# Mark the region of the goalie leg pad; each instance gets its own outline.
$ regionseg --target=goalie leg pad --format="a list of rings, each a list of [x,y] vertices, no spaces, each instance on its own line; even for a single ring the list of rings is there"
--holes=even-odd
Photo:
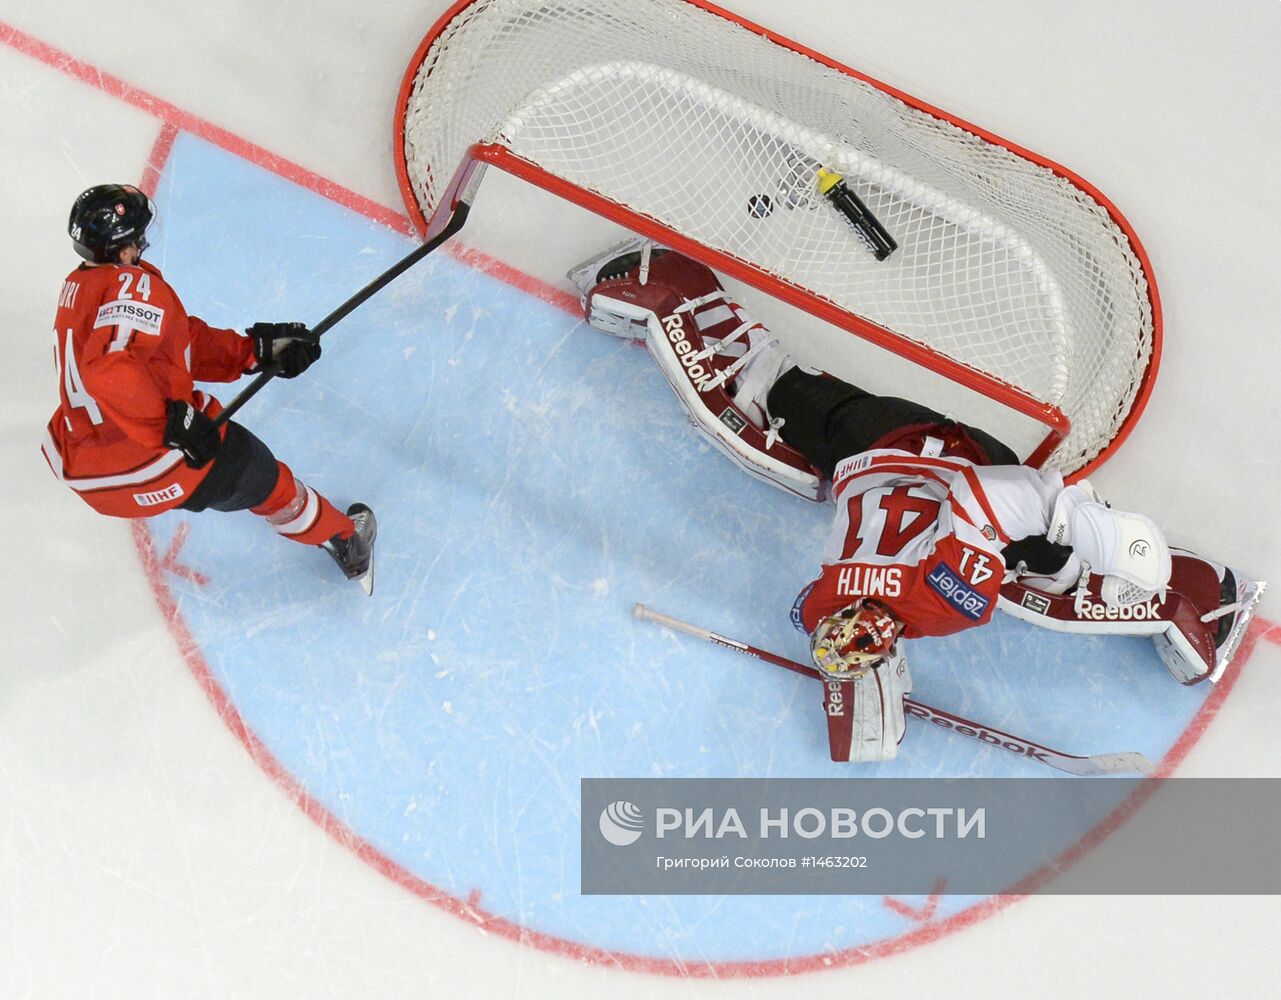
[[[900,643],[885,661],[853,678],[824,680],[825,689],[824,704],[827,719],[830,755],[834,762],[874,762],[894,759],[905,731],[904,697],[912,691],[912,680]]]
[[[739,404],[726,386],[735,373],[734,363],[718,370],[688,313],[673,313],[661,318],[652,318],[645,343],[695,426],[713,445],[754,476],[813,502],[823,500],[823,480],[806,458],[779,439],[776,427],[758,425],[761,414],[751,398]],[[752,360],[745,355],[738,362]]]
[[[1172,570],[1165,593],[1148,593],[1147,599],[1126,604],[1110,603],[1097,593],[1105,579],[1091,574],[1073,593],[1053,594],[1028,586],[1024,580],[1007,582],[1001,590],[1000,607],[1007,613],[1041,627],[1057,631],[1084,634],[1144,635],[1151,637],[1167,671],[1182,684],[1189,685],[1206,680],[1217,681],[1224,675],[1241,643],[1265,585],[1187,551],[1173,549]]]
[[[630,311],[621,311],[611,308],[612,300],[604,296],[595,297],[591,294],[602,283],[644,270],[647,274],[655,254],[668,253],[643,237],[632,237],[593,256],[570,269],[566,277],[579,290],[586,320],[593,329],[620,338],[640,341],[645,339],[647,323]]]
[[[1186,553],[1178,552],[1186,559],[1194,560],[1201,568],[1209,570],[1217,581],[1219,594],[1217,607],[1209,607],[1209,600],[1193,609],[1201,629],[1195,632],[1206,635],[1212,648],[1208,653],[1204,651],[1204,642],[1198,644],[1188,641],[1194,633],[1190,628],[1172,628],[1162,635],[1154,637],[1154,643],[1169,672],[1183,683],[1190,684],[1206,679],[1216,682],[1223,676],[1236,654],[1253,618],[1258,602],[1266,588],[1266,583],[1252,580],[1222,565]],[[1208,583],[1202,589],[1209,590],[1214,583]]]
[[[752,475],[814,502],[823,499],[823,482],[809,461],[779,438],[776,427],[771,427],[761,406],[774,377],[787,360],[777,343],[760,324],[753,322],[737,304],[729,300],[712,270],[678,253],[656,249],[646,258],[645,244],[638,250],[617,247],[571,271],[584,288],[584,313],[594,327],[626,337],[643,328],[643,340],[695,426],[716,447]],[[744,381],[749,383],[747,392],[740,392]]]

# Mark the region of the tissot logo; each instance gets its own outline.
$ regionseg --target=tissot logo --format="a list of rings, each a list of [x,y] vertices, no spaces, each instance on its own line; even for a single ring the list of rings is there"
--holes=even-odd
[[[144,334],[159,335],[164,319],[165,309],[134,301],[121,299],[100,306],[94,324],[95,328],[114,326],[122,326]]]

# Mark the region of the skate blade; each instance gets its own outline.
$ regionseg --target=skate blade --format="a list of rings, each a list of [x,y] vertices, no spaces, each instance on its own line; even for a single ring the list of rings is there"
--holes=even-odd
[[[1232,661],[1252,621],[1257,605],[1267,586],[1266,582],[1247,581],[1244,585],[1241,600],[1242,606],[1214,670],[1209,677],[1210,682],[1217,682],[1225,673]]]
[[[355,578],[367,597],[372,597],[374,589],[374,581],[375,557],[371,551],[369,566],[366,571],[359,576]]]

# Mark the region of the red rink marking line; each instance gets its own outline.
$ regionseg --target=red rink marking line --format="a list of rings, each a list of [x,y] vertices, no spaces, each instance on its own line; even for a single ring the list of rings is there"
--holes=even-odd
[[[139,187],[149,198],[154,198],[161,175],[171,153],[179,131],[178,127],[168,121],[164,121],[148,157]]]
[[[179,557],[189,535],[190,525],[185,521],[177,529],[168,549],[160,562],[161,569],[181,578],[186,579],[201,587],[206,586],[210,581],[208,576],[180,562]]]
[[[283,767],[247,725],[206,662],[169,589],[153,538],[144,521],[134,521],[131,527],[145,573],[165,619],[191,671],[218,714],[258,766],[320,828],[371,867],[411,893],[484,931],[576,961],[662,976],[702,979],[777,977],[859,965],[874,959],[900,954],[981,922],[1050,880],[1112,833],[1160,787],[1157,781],[1147,779],[1132,796],[1076,844],[1005,892],[990,898],[939,922],[931,922],[939,901],[936,894],[919,909],[889,898],[885,904],[919,927],[900,936],[823,955],[755,961],[703,962],[672,960],[605,950],[545,934],[487,912],[480,905],[480,891],[472,889],[466,901],[434,886],[396,863],[331,814]],[[1159,763],[1155,777],[1169,777],[1204,733],[1238,680],[1240,671],[1261,639],[1281,644],[1281,626],[1256,619],[1242,644],[1237,665],[1215,687],[1184,732]]]
[[[5,22],[0,21],[0,42],[88,85],[150,114],[179,130],[189,132],[318,194],[338,203],[405,235],[413,235],[413,228],[407,217],[236,135],[231,132],[73,56]]]
[[[878,958],[899,954],[980,922],[1047,881],[1114,831],[1158,788],[1156,781],[1146,781],[1126,802],[1066,852],[1001,895],[997,895],[937,923],[928,922],[900,936],[823,955],[757,961],[689,962],[608,951],[544,934],[482,910],[478,890],[473,890],[465,902],[402,868],[328,812],[281,764],[246,724],[230,698],[218,682],[184,620],[164,575],[175,567],[181,543],[177,536],[164,557],[160,556],[145,521],[134,520],[130,526],[143,569],[180,653],[221,719],[261,769],[329,836],[388,878],[420,898],[487,932],[577,961],[678,978],[774,977],[856,965]],[[163,124],[149,157],[141,185],[155,185],[179,131],[189,131],[241,157],[407,236],[414,232],[408,218],[263,149],[0,21],[0,42],[160,118]],[[1160,761],[1154,778],[1172,774],[1215,718],[1260,639],[1281,644],[1281,625],[1256,619],[1241,645],[1236,667],[1217,684],[1180,738]],[[571,296],[478,251],[459,250],[456,258],[557,306],[579,312]]]
[[[583,310],[576,296],[523,272],[480,250],[468,247],[454,240],[445,245],[446,252],[462,263],[495,278],[548,304],[561,309],[580,319],[583,319]]]
[[[931,893],[924,904],[919,907],[913,906],[897,898],[888,896],[883,897],[882,904],[886,907],[904,918],[920,924],[927,924],[932,920],[946,886],[946,879],[941,877],[936,880]]]

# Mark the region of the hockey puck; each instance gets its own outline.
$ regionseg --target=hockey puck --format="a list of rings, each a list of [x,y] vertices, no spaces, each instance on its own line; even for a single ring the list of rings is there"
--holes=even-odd
[[[748,207],[749,215],[754,218],[758,219],[762,219],[771,215],[773,211],[773,202],[769,195],[763,194],[753,195],[749,200]]]

